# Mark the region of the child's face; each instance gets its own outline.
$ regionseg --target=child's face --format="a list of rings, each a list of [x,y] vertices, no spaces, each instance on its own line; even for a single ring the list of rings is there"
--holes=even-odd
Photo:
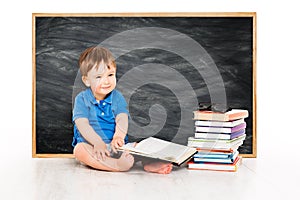
[[[97,100],[101,100],[105,99],[106,95],[110,93],[116,86],[116,69],[112,64],[110,68],[110,69],[102,62],[101,62],[99,67],[98,68],[94,67],[87,73],[87,76],[83,76],[82,79],[86,86],[90,87],[96,99]]]

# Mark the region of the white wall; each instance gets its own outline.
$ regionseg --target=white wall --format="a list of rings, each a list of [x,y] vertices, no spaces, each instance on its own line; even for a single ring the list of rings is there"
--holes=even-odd
[[[300,35],[298,18],[295,1],[271,1],[247,0],[185,0],[181,2],[172,0],[168,1],[154,0],[145,2],[140,0],[130,1],[121,0],[103,3],[99,0],[91,1],[85,0],[33,1],[7,1],[8,6],[1,7],[1,47],[1,67],[2,71],[1,84],[1,135],[2,141],[1,152],[7,152],[3,156],[11,161],[31,159],[31,141],[32,91],[32,28],[31,13],[59,12],[66,13],[127,12],[257,12],[257,104],[257,115],[258,119],[257,126],[258,153],[259,159],[277,156],[275,152],[281,147],[280,154],[298,149],[292,145],[297,145],[300,133],[298,129],[299,121],[298,117],[300,97],[297,90],[300,85],[298,72],[300,67],[298,54],[300,44],[298,35]]]

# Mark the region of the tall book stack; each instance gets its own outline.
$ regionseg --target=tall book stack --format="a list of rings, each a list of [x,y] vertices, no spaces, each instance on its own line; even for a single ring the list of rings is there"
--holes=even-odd
[[[188,169],[195,169],[225,171],[236,171],[241,162],[242,157],[239,154],[238,147],[243,144],[246,137],[246,123],[244,119],[249,115],[247,110],[239,109],[233,109],[224,113],[209,111],[194,111],[195,131],[194,137],[188,137],[188,146],[197,148],[198,152],[194,155],[192,160],[188,164]]]

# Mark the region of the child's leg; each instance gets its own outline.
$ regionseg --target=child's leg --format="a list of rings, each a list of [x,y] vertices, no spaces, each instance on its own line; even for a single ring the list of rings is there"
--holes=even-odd
[[[123,153],[118,159],[114,158],[108,157],[103,161],[104,160],[98,160],[94,157],[92,153],[94,148],[90,145],[86,143],[79,143],[75,146],[74,150],[74,154],[76,159],[85,164],[93,168],[101,170],[110,171],[127,171],[133,166],[134,160],[133,156],[127,153]]]

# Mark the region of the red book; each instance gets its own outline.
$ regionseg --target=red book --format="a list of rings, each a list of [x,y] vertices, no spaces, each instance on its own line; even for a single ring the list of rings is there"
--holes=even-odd
[[[247,110],[239,109],[233,109],[224,113],[209,111],[200,111],[198,110],[193,112],[194,114],[194,120],[201,120],[220,121],[231,121],[243,118],[247,118],[249,115],[249,114]]]

